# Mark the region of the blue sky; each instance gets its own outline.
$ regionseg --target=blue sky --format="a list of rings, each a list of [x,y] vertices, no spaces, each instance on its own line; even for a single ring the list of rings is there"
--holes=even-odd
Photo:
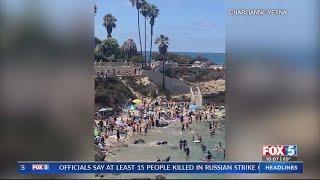
[[[169,37],[170,41],[169,51],[201,52],[224,53],[225,51],[225,18],[226,14],[223,0],[203,0],[199,1],[191,0],[149,0],[147,1],[156,5],[157,5],[160,10],[159,16],[156,20],[154,31],[154,38],[162,34],[163,34]],[[113,14],[117,19],[117,28],[113,30],[112,36],[117,39],[120,45],[129,38],[132,38],[139,47],[137,23],[137,10],[131,6],[129,0],[96,0],[96,2],[98,9],[95,19],[95,36],[101,39],[105,39],[107,35],[106,29],[103,26],[103,16],[108,13]],[[140,15],[142,42],[144,45],[144,19]],[[150,41],[150,36],[149,23],[147,20],[147,49],[149,49]],[[153,51],[158,49],[154,46]]]

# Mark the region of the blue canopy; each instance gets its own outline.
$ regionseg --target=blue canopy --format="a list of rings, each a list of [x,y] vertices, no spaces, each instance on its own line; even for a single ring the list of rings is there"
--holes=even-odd
[[[189,106],[190,111],[191,110],[194,110],[199,109],[199,106],[193,104]]]

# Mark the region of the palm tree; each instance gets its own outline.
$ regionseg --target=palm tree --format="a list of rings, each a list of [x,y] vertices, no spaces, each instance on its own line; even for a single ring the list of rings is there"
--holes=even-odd
[[[112,14],[108,13],[110,14],[106,14],[103,19],[103,26],[106,27],[108,35],[107,37],[109,38],[113,37],[111,35],[113,28],[116,28],[116,22],[117,20]]]
[[[151,39],[150,48],[150,52],[149,65],[149,67],[152,59],[152,43],[153,33],[153,29],[155,21],[155,20],[158,16],[159,14],[159,10],[156,5],[152,4],[153,5],[150,5],[149,13],[150,23],[151,28],[150,30],[151,36],[150,41]]]
[[[162,33],[160,36],[155,39],[155,44],[159,45],[158,46],[159,52],[162,58],[163,58],[162,62],[163,70],[162,72],[163,76],[163,90],[165,90],[165,86],[164,73],[164,68],[165,60],[167,52],[167,50],[169,46],[169,39],[168,37],[163,35]]]
[[[124,42],[121,48],[122,52],[125,54],[127,59],[128,59],[137,54],[137,48],[135,43],[132,39],[128,39],[128,40]]]
[[[135,6],[137,10],[137,14],[138,20],[137,18],[138,28],[139,36],[140,48],[141,56],[142,54],[142,45],[141,41],[140,26],[140,12],[141,4],[141,0],[129,0],[134,8]]]
[[[145,61],[144,62],[144,66],[146,67],[147,60],[146,59],[146,24],[147,18],[149,14],[150,6],[145,0],[141,0],[141,6],[142,4],[141,8],[142,6],[141,11],[140,9],[142,15],[144,16],[145,20],[144,22],[145,26],[144,25],[145,31],[145,43],[144,41],[145,45],[145,52],[144,57]]]

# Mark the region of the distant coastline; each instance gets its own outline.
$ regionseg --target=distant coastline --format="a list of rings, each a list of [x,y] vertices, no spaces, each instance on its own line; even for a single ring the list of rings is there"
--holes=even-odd
[[[197,52],[171,52],[173,53],[181,55],[189,56],[193,58],[196,58],[198,56],[202,56],[217,64],[221,65],[225,64],[225,53],[213,53]]]
[[[167,52],[170,53],[177,54],[179,55],[188,56],[192,58],[196,58],[198,56],[202,56],[208,59],[216,64],[221,65],[225,64],[225,53],[214,53],[198,52]],[[149,56],[147,56],[147,60],[149,60]],[[153,52],[155,52],[154,50]]]

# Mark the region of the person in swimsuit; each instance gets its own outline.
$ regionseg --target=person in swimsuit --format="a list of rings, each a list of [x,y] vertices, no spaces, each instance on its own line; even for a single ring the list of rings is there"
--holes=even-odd
[[[206,158],[207,161],[211,161],[212,157],[212,152],[211,154],[210,150],[208,150]]]

